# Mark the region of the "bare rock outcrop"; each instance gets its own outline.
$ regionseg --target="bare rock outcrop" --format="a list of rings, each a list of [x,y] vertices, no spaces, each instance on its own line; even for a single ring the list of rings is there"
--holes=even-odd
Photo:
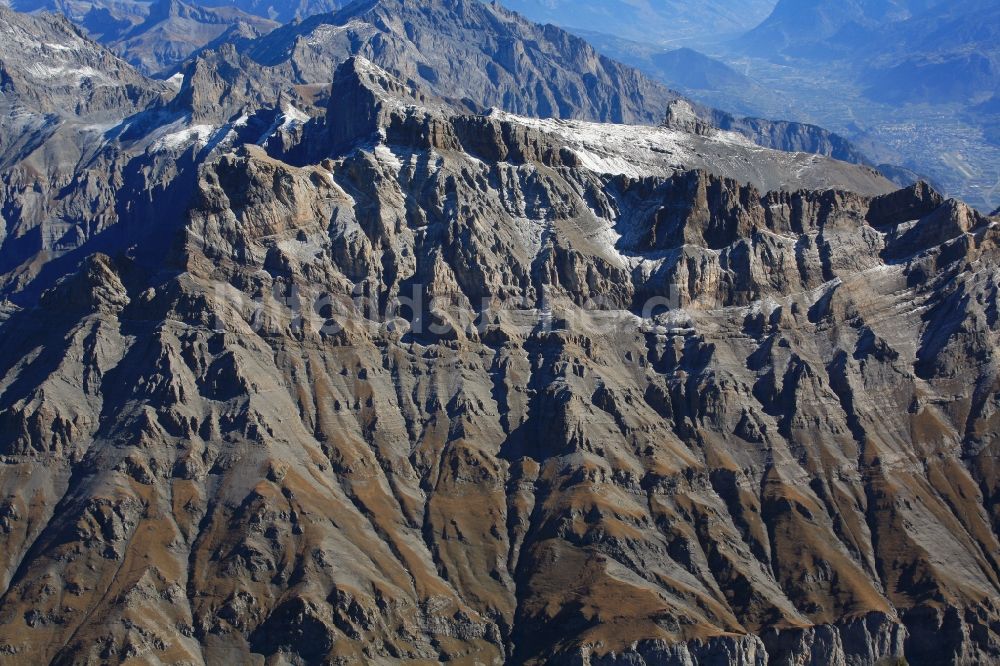
[[[768,664],[989,663],[1000,659],[1000,477],[996,473],[1000,256],[997,222],[919,185],[898,192],[871,170],[815,156],[768,151],[729,133],[479,114],[357,57],[339,66],[326,110],[304,118],[289,105],[203,128],[167,104],[142,113],[116,146],[133,169],[98,199],[123,201],[100,234],[82,234],[70,261],[32,263],[9,282],[0,324],[0,651],[6,663],[367,663]],[[441,2],[457,16],[468,3]],[[523,62],[514,43],[507,63]]]

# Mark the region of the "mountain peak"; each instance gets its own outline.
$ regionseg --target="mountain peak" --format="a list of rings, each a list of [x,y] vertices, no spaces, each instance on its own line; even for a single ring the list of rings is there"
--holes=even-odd
[[[336,112],[340,96],[352,87],[361,86],[377,92],[383,97],[392,98],[400,96],[412,98],[415,103],[425,97],[414,88],[407,85],[384,69],[365,57],[358,55],[350,57],[336,68],[333,78],[329,112]]]
[[[664,126],[668,128],[692,133],[700,135],[710,135],[716,128],[710,123],[699,117],[690,102],[682,99],[672,101],[668,104],[665,117]]]
[[[470,109],[500,108],[515,113],[539,117],[576,118],[617,122],[653,124],[661,121],[667,101],[678,96],[630,68],[603,57],[581,39],[555,27],[535,25],[498,5],[469,0],[429,0],[418,2],[379,0],[353,4],[338,12],[311,17],[294,26],[280,28],[245,47],[245,52],[253,60],[287,74],[298,84],[317,84],[330,81],[331,73],[346,59],[357,54],[374,62],[404,82],[413,82],[436,96]]]
[[[385,70],[364,57],[352,56],[338,67],[334,75],[326,121],[332,150],[336,152],[362,141],[375,137],[389,125],[389,114],[408,105],[433,105],[440,108],[444,105],[414,88],[407,85]]]

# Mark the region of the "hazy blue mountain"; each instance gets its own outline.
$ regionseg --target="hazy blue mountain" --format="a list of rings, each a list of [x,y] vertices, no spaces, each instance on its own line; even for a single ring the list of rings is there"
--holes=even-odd
[[[774,6],[776,0],[706,0],[698,3],[685,0],[500,0],[503,4],[535,21],[552,23],[570,29],[595,31],[653,44],[683,43],[717,41],[720,37],[737,35],[751,28],[765,18]]]
[[[995,145],[1000,146],[1000,94],[999,92],[986,101],[971,108],[970,113],[974,118],[978,119],[983,129],[984,135],[986,139]]]
[[[779,0],[770,15],[759,25],[742,37],[738,43],[742,50],[759,55],[773,55],[784,54],[800,56],[813,56],[825,54],[827,48],[839,45],[844,46],[868,41],[872,32],[880,27],[909,19],[943,0]]]
[[[602,33],[578,31],[601,52],[619,61],[633,66],[654,78],[704,104],[726,109],[731,112],[748,115],[762,115],[762,107],[753,101],[756,97],[766,95],[767,91],[759,86],[750,78],[723,61],[691,48],[667,49]]]
[[[149,14],[138,24],[125,23],[123,27],[100,33],[101,41],[121,54],[126,60],[148,73],[161,72],[185,60],[193,53],[224,34],[233,26],[241,25],[256,34],[265,33],[280,25],[275,21],[248,13],[231,6],[212,8],[190,4],[176,0],[158,0],[150,6]]]
[[[125,20],[135,23],[149,14],[155,3],[139,0],[7,0],[7,4],[17,11],[31,12],[40,10],[59,11],[80,24],[92,11],[97,16],[107,17],[118,21]],[[207,8],[222,8],[235,9],[251,15],[263,17],[282,22],[336,9],[348,3],[338,0],[200,0],[197,5]]]
[[[867,83],[866,94],[873,99],[890,103],[920,102],[933,103],[974,99],[997,89],[1000,78],[1000,58],[996,52],[963,51],[944,53],[919,54],[889,68],[871,71],[862,79]]]
[[[898,103],[982,102],[995,95],[1000,88],[1000,4],[994,0],[961,0],[940,4],[905,21],[892,25],[887,34],[870,42],[871,51],[878,55],[869,64],[863,80],[867,85],[866,94],[873,99]],[[982,111],[991,113],[989,106]]]
[[[13,9],[24,12],[50,11],[63,14],[83,29],[88,36],[108,47],[147,74],[160,73],[176,65],[232,29],[251,34],[265,33],[284,22],[322,12],[335,10],[343,3],[336,0],[288,0],[272,3],[259,0],[155,0],[151,2],[139,0],[9,0]]]
[[[767,18],[743,37],[709,51],[758,83],[768,94],[762,97],[756,90],[724,89],[723,98],[711,97],[711,103],[721,106],[760,105],[766,117],[786,115],[800,121],[818,123],[859,143],[873,159],[901,164],[936,179],[950,194],[960,194],[987,211],[995,207],[1000,193],[1000,105],[996,101],[1000,85],[1000,1],[985,0],[780,0]]]
[[[676,85],[689,89],[716,89],[737,86],[752,86],[750,79],[726,64],[687,47],[655,54],[650,57],[651,63]]]
[[[319,13],[333,11],[350,3],[350,0],[279,0],[275,1],[267,0],[203,0],[201,4],[212,7],[235,6],[244,11],[258,15],[267,17],[280,22],[286,22],[298,18],[302,18]]]
[[[996,92],[1000,78],[1000,4],[994,0],[781,0],[768,17],[736,42],[737,49],[744,53],[792,62],[802,60],[821,66],[846,67],[870,99],[891,104],[918,103],[982,102]]]

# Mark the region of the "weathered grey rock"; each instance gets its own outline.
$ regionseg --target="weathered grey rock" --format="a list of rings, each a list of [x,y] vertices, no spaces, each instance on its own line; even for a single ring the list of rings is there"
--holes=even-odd
[[[656,123],[662,120],[667,101],[677,96],[635,71],[598,54],[587,42],[555,27],[534,24],[496,4],[467,0],[428,0],[417,2],[382,0],[344,8],[341,12],[313,17],[299,24],[286,26],[253,43],[245,52],[259,63],[289,71],[290,78],[304,84],[327,82],[335,67],[352,55],[359,55],[382,67],[404,82],[411,81],[440,96],[479,111],[494,107],[531,116],[572,118],[631,123]]]
[[[900,620],[880,612],[873,612],[865,615],[844,620],[833,625],[822,625],[798,629],[771,630],[763,634],[763,641],[767,651],[769,664],[783,665],[808,664],[828,664],[842,666],[858,664],[882,664],[895,662],[903,658],[908,632]]]
[[[136,24],[126,22],[117,30],[107,30],[99,35],[99,40],[146,74],[164,73],[186,60],[196,52],[223,37],[232,39],[237,31],[245,38],[248,33],[256,37],[278,27],[278,23],[267,18],[246,13],[234,7],[208,7],[197,4],[190,4],[177,0],[159,0],[150,4],[148,10]]]
[[[666,116],[663,125],[664,127],[701,135],[710,135],[718,128],[698,116],[691,104],[685,100],[675,100],[668,104]]]
[[[39,114],[76,115],[98,122],[119,114],[125,116],[150,104],[165,88],[148,80],[110,52],[88,40],[65,18],[55,15],[30,15],[14,12],[0,5],[0,33],[3,43],[0,47],[0,106],[6,116],[13,105],[22,105]],[[9,150],[6,136],[1,146],[6,157]]]
[[[479,663],[873,664],[900,656],[913,663],[989,663],[1000,659],[997,441],[998,223],[920,186],[896,193],[872,171],[815,156],[770,152],[721,130],[707,136],[670,129],[529,118],[501,112],[481,116],[358,58],[341,65],[325,111],[305,120],[290,105],[200,129],[169,104],[140,112],[113,142],[135,170],[118,172],[97,161],[99,200],[121,202],[103,235],[82,235],[69,258],[87,258],[74,271],[65,259],[7,282],[14,304],[0,306],[0,651],[10,663],[456,662]],[[48,275],[56,284],[30,300]]]
[[[493,107],[537,116],[653,123],[662,121],[665,102],[678,99],[678,93],[602,56],[582,40],[550,25],[537,26],[491,2],[428,0],[406,4],[397,0],[341,5],[336,1],[303,2],[279,8],[248,1],[232,6],[204,7],[168,0],[153,3],[88,0],[54,4],[41,0],[20,0],[17,8],[62,10],[86,32],[146,72],[175,73],[174,66],[191,56],[212,68],[227,70],[234,78],[214,103],[194,108],[195,117],[230,119],[239,108],[264,99],[272,103],[291,81],[309,87],[327,85],[330,70],[351,55],[362,55],[408,81],[416,82],[475,111]],[[696,103],[695,110],[701,124],[738,132],[764,147],[791,152],[807,152],[865,165],[872,164],[862,151],[842,137],[810,124],[742,117]],[[892,165],[879,165],[879,170],[895,183],[906,186],[921,178],[910,170]],[[290,24],[273,36],[257,40],[275,26],[271,19],[288,20],[293,17],[307,20]]]
[[[275,21],[283,23],[318,13],[333,11],[344,4],[335,0],[298,0],[277,5],[254,0],[206,0],[195,4],[173,0],[146,2],[138,0],[13,0],[6,5],[20,12],[38,13],[44,11],[64,14],[94,40],[117,52],[130,62],[140,61],[149,64],[153,72],[160,71],[163,65],[178,57],[185,58],[217,37],[221,31],[216,26],[265,26]]]

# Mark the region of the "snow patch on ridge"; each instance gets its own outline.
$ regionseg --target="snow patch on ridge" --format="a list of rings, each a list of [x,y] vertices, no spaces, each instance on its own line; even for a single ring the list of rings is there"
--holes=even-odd
[[[303,43],[309,46],[321,48],[329,43],[331,39],[350,30],[370,32],[374,31],[374,27],[368,23],[360,20],[354,19],[343,25],[324,24],[313,30],[309,36]]]
[[[799,152],[784,152],[759,146],[741,134],[718,129],[707,135],[667,127],[609,124],[572,120],[530,118],[493,109],[489,116],[551,136],[577,157],[581,166],[596,173],[638,178],[652,175],[669,176],[680,171],[702,169],[715,175],[754,185],[759,191],[836,188],[872,195],[893,191],[894,184],[860,167],[825,157]]]
[[[637,177],[648,174],[650,163],[680,169],[699,156],[697,149],[699,143],[715,143],[721,147],[758,148],[748,139],[737,133],[718,131],[711,137],[703,137],[676,130],[660,127],[624,125],[555,119],[536,119],[494,110],[491,115],[558,137],[577,155],[583,167],[596,172]]]
[[[183,85],[184,77],[182,73],[178,72],[173,75],[165,80],[166,84],[179,91]]]
[[[284,120],[282,127],[287,127],[295,123],[303,124],[307,122],[311,119],[307,114],[301,111],[289,102],[283,110]]]
[[[194,125],[166,134],[157,139],[152,146],[154,150],[176,149],[181,148],[190,143],[196,143],[200,145],[206,145],[210,140],[217,128],[213,125]]]
[[[383,144],[379,144],[374,147],[373,152],[379,162],[389,167],[394,170],[398,177],[402,169],[403,165],[399,158],[391,151],[391,149]]]
[[[93,79],[99,79],[103,80],[105,78],[102,73],[88,66],[52,66],[39,63],[36,63],[29,66],[26,71],[30,75],[37,78],[48,80],[65,77],[69,78],[77,84],[88,78]]]

